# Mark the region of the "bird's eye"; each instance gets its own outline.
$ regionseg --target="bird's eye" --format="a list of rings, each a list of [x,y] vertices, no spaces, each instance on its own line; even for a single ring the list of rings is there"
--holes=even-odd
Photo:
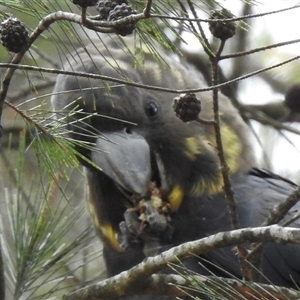
[[[148,117],[154,117],[158,112],[158,107],[156,103],[152,102],[148,102],[145,107],[145,111]]]
[[[126,126],[125,131],[127,134],[132,134],[132,129],[128,127],[127,128]]]

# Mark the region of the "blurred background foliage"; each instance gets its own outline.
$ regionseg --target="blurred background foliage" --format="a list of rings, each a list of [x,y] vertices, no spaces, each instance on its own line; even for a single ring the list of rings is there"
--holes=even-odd
[[[105,277],[105,272],[101,257],[101,244],[95,236],[88,216],[85,210],[85,199],[87,195],[84,174],[75,157],[71,144],[55,131],[55,121],[51,112],[50,98],[56,75],[47,73],[16,70],[6,100],[14,106],[4,105],[2,121],[3,129],[2,145],[0,150],[1,226],[1,240],[6,276],[6,291],[7,299],[37,299],[60,298],[63,294]],[[231,98],[251,125],[257,137],[256,143],[257,153],[261,166],[267,167],[297,182],[300,182],[300,174],[297,167],[299,159],[299,135],[255,121],[244,109],[251,107],[260,113],[265,107],[267,116],[275,103],[280,105],[278,110],[284,110],[283,101],[288,88],[299,81],[299,62],[295,61],[281,67],[246,80],[238,82],[224,88],[223,92]],[[203,73],[204,77],[209,83],[210,77],[208,58],[201,46],[201,38],[196,25],[192,26],[188,21],[177,21],[158,18],[139,22],[135,33],[150,47],[153,39],[162,43],[168,48],[182,54]],[[26,65],[58,69],[62,67],[66,55],[78,47],[100,40],[102,35],[65,21],[60,21],[55,23],[36,40],[21,62]],[[239,21],[237,35],[226,44],[224,54],[240,52],[297,38],[289,34],[296,25],[289,22],[295,20],[289,14],[295,10]],[[272,1],[272,5],[265,5],[262,1],[192,1],[158,0],[153,2],[153,11],[158,14],[195,17],[188,7],[194,7],[198,17],[207,18],[211,10],[224,7],[231,10],[237,16],[246,15],[296,5],[298,1]],[[22,21],[31,33],[42,18],[56,11],[73,12],[79,14],[81,9],[68,0],[23,0],[18,1],[0,0],[0,21],[10,16],[15,17]],[[293,49],[286,47],[277,47],[251,55],[242,56],[221,62],[222,81],[230,80],[242,75],[285,60],[296,55]],[[0,63],[10,62],[13,55],[0,45]],[[146,1],[132,0],[132,5],[140,12],[144,8]],[[292,119],[280,120],[295,128],[299,128],[297,116]],[[276,18],[281,25],[282,32],[274,32],[274,22],[272,18]],[[209,36],[207,23],[202,23],[203,28],[213,46],[217,42]],[[0,68],[1,82],[5,76],[6,68]],[[97,12],[91,8],[87,11],[94,16]],[[24,120],[24,114],[30,117]]]

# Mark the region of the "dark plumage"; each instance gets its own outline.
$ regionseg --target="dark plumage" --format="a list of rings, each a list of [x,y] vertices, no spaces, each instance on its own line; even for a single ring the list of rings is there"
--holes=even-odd
[[[87,167],[87,174],[91,197],[89,207],[96,229],[104,244],[104,256],[109,276],[116,274],[142,261],[147,255],[156,253],[187,241],[198,239],[222,231],[231,230],[231,225],[223,193],[218,159],[214,143],[214,135],[212,127],[193,122],[184,123],[177,118],[172,108],[172,100],[175,94],[143,89],[105,81],[59,75],[54,91],[60,93],[53,96],[52,101],[59,118],[69,113],[68,122],[69,135],[77,140],[92,143],[87,146],[77,145],[78,151],[102,169],[102,171],[83,160],[83,164]],[[234,191],[237,202],[239,219],[242,227],[259,226],[265,219],[274,205],[283,201],[297,186],[273,174],[251,168],[256,164],[252,154],[250,132],[226,96],[220,95],[220,102],[223,140],[227,160],[230,167]],[[177,89],[199,88],[203,86],[201,75],[186,63],[159,50],[163,61],[159,62],[147,50],[129,46],[134,56],[130,54],[127,48],[110,39],[105,39],[103,44],[79,50],[76,55],[70,56],[65,66],[66,70],[84,71],[146,84]],[[130,236],[130,218],[124,222],[124,212],[133,205],[129,195],[147,196],[149,181],[154,181],[161,192],[161,197],[170,202],[172,212],[169,226],[160,232],[148,230],[149,235]],[[290,287],[294,285],[293,281],[300,284],[300,246],[269,243],[264,248],[262,263],[262,272],[274,284]],[[236,276],[241,276],[236,257],[229,247],[204,254],[204,258]],[[201,118],[212,119],[212,105],[211,92],[197,93],[202,105]],[[201,273],[206,273],[194,259],[187,262],[188,266]],[[216,268],[209,266],[218,275],[229,276]],[[156,249],[149,248],[149,237],[153,238]],[[296,221],[291,225],[299,228],[300,222]],[[126,249],[122,253],[119,241]],[[74,109],[79,113],[69,114]],[[128,44],[132,44],[132,40],[127,39]],[[66,93],[62,91],[74,91]]]

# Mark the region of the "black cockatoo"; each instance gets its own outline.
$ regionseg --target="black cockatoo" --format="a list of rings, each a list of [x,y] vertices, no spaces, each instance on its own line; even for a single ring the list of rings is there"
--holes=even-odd
[[[103,242],[103,251],[108,275],[112,276],[141,262],[144,258],[185,242],[195,240],[218,232],[231,230],[231,223],[222,187],[222,183],[213,128],[194,121],[185,123],[176,116],[172,108],[174,93],[128,85],[120,82],[63,75],[58,75],[52,99],[53,107],[60,122],[67,122],[68,137],[86,144],[75,142],[79,157],[86,168],[90,194],[88,206],[96,230]],[[68,71],[78,71],[98,74],[131,82],[177,90],[204,87],[204,82],[200,73],[178,56],[166,52],[157,46],[154,56],[149,49],[136,40],[125,38],[125,44],[113,38],[106,38],[100,43],[78,50],[68,57],[64,69]],[[283,201],[297,186],[271,173],[256,169],[249,129],[229,100],[220,93],[219,98],[222,136],[226,159],[230,169],[234,193],[237,202],[238,218],[242,227],[259,226],[265,219],[274,205]],[[261,265],[262,281],[288,287],[300,284],[300,245],[268,243],[264,248]],[[203,257],[210,262],[206,267],[218,275],[242,277],[240,268],[231,247],[207,252]],[[205,119],[212,119],[212,92],[196,93],[201,102],[202,109],[200,116]],[[186,262],[189,268],[203,274],[209,273],[194,259]],[[296,221],[290,226],[299,227],[300,222]]]

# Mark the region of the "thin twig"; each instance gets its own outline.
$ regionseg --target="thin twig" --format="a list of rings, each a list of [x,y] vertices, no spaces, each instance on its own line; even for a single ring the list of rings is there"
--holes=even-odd
[[[39,130],[47,136],[49,136],[50,135],[48,131],[48,130],[38,123],[33,119],[21,110],[11,103],[4,100],[4,103],[8,106],[13,110],[19,114],[23,119],[32,124]]]
[[[286,8],[278,10],[262,13],[247,15],[241,17],[237,17],[228,19],[222,19],[222,22],[226,23],[227,22],[233,22],[254,18],[261,17],[273,14],[279,13],[290,10],[300,8],[300,4],[299,4]],[[167,19],[182,21],[203,22],[209,23],[207,22],[219,22],[219,20],[215,19],[208,19],[196,18],[196,19],[184,17],[173,16],[165,15],[153,14],[150,16],[154,18]]]
[[[182,11],[187,17],[186,17],[189,22],[192,29],[195,34],[197,34],[197,32],[195,27],[192,21],[191,23],[189,20],[189,15],[184,5],[181,0],[177,0],[177,2],[179,5]]]
[[[221,130],[219,111],[218,90],[216,87],[213,91],[213,102],[214,128],[215,138],[221,167],[220,167],[224,185],[224,192],[227,203],[233,229],[239,229],[240,225],[238,220],[236,203],[234,198],[234,194],[229,176],[229,168],[226,161],[224,151],[222,139]],[[251,281],[251,268],[246,261],[247,251],[243,245],[239,244],[237,247],[238,257],[242,273],[245,280]],[[218,84],[219,80],[219,58],[224,48],[226,40],[221,40],[220,45],[214,57],[210,57],[211,64],[212,68],[212,85]]]
[[[202,40],[201,42],[204,50],[210,58],[213,54],[214,56],[212,48],[209,42],[201,25],[201,23],[200,21],[196,21],[199,31],[201,35]],[[195,18],[198,18],[197,13],[194,7],[194,5],[191,0],[188,0],[187,2],[191,11]],[[192,22],[191,23],[192,25]]]
[[[300,198],[300,187],[298,187],[295,191],[290,194],[284,202],[280,203],[273,208],[269,215],[266,219],[261,225],[262,226],[268,226],[274,224],[278,224],[285,216],[288,212],[295,204],[299,202]],[[252,257],[257,255],[257,252],[262,250],[263,243],[260,244],[256,245],[248,256],[248,258],[252,258]]]
[[[245,51],[248,44],[249,32],[245,29],[240,28],[242,29],[238,30],[237,29],[235,36],[233,44],[234,46],[234,53],[242,52]],[[234,78],[241,75],[245,68],[247,71],[248,63],[248,59],[245,55],[239,58],[241,59],[237,59],[232,62],[233,66],[232,65],[232,70],[229,76],[229,78]],[[243,4],[242,15],[247,15],[251,14],[253,7],[253,6],[248,3],[244,2]],[[243,22],[248,26],[246,27],[250,27],[249,24],[252,21],[250,19]],[[237,89],[237,85],[235,85],[234,90],[236,91]],[[223,56],[219,58],[222,59]]]
[[[55,74],[61,74],[81,77],[97,79],[119,83],[146,89],[164,92],[177,94],[188,93],[195,93],[199,92],[210,91],[217,88],[221,88],[225,86],[254,76],[267,71],[277,68],[294,61],[300,58],[300,54],[292,58],[271,66],[270,67],[266,67],[239,77],[225,82],[220,84],[216,84],[205,88],[185,89],[180,90],[160,87],[131,82],[124,80],[107,76],[97,74],[82,72],[75,72],[55,69],[47,68],[43,68],[25,65],[16,65],[9,63],[0,63],[0,67],[9,67],[13,69],[22,69],[34,71],[50,73]]]
[[[284,46],[286,46],[300,42],[300,39],[296,39],[294,40],[290,40],[290,41],[273,44],[266,46],[253,49],[246,51],[238,52],[231,54],[221,56],[220,59],[221,60],[232,58],[235,58],[252,54],[267,50]]]
[[[143,9],[143,13],[145,17],[145,18],[149,18],[151,16],[151,12],[150,14],[152,5],[152,0],[148,0],[146,4],[144,11]]]
[[[82,7],[81,12],[81,21],[83,25],[87,24],[87,7]]]

